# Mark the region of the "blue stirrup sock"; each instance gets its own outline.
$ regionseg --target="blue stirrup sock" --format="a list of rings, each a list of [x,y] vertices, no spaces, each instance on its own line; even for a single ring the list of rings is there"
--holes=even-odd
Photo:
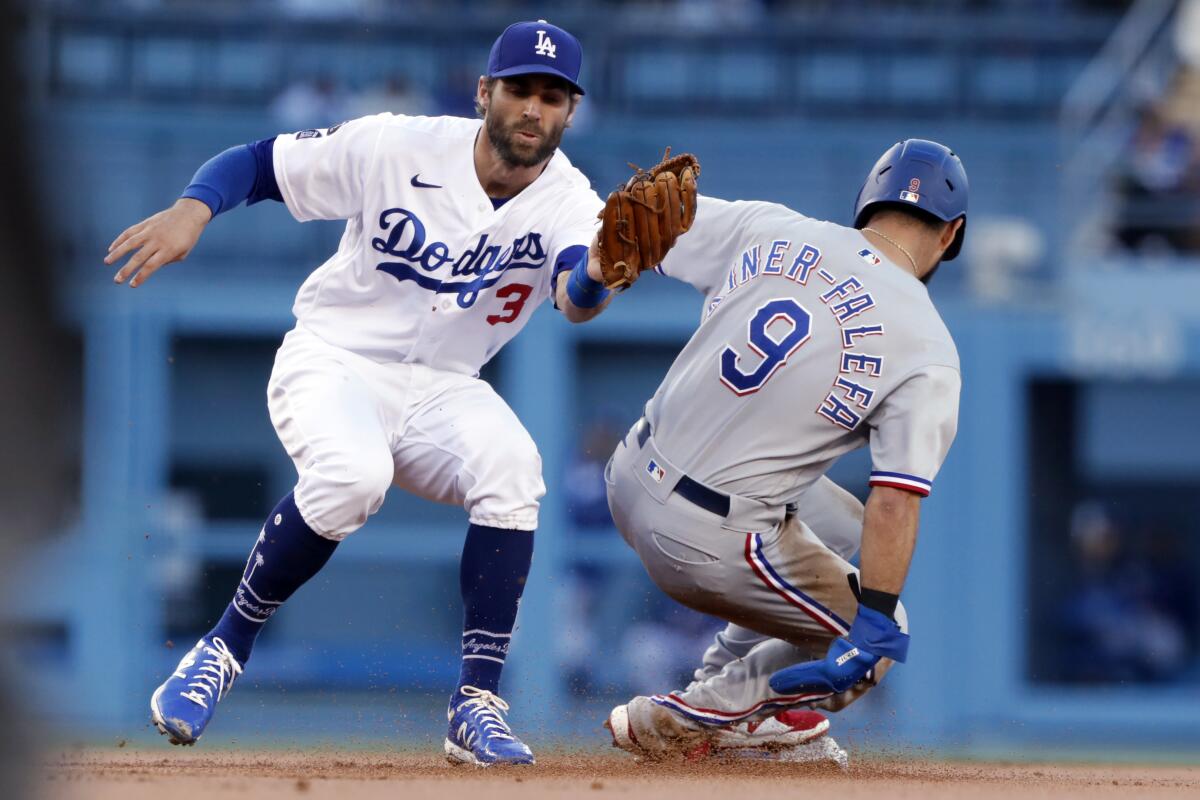
[[[470,524],[460,564],[460,585],[464,608],[464,621],[462,641],[462,663],[459,682],[451,701],[451,707],[456,707],[464,698],[460,689],[466,685],[497,693],[504,664],[533,553],[534,532]]]
[[[237,661],[243,665],[248,660],[255,641],[264,624],[293,593],[324,566],[337,546],[337,542],[319,535],[306,524],[296,506],[293,494],[289,493],[277,505],[266,522],[248,558],[246,567],[234,597],[217,624],[208,635],[222,638]]]

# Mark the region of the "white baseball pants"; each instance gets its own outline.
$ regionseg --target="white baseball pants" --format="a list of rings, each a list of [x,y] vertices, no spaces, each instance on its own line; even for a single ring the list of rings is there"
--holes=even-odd
[[[298,509],[309,526],[322,536],[339,541],[360,527],[379,509],[390,486],[396,485],[425,499],[464,506],[472,523],[507,529],[535,530],[540,497],[545,494],[539,451],[515,414],[484,380],[416,364],[380,363],[325,342],[299,325],[286,335],[277,355],[268,390],[269,413],[276,432],[300,474],[294,495]]]

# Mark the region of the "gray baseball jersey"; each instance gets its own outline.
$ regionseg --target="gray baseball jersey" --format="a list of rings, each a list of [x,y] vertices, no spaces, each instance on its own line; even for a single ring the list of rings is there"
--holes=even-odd
[[[647,405],[646,414],[661,452],[693,479],[715,489],[775,505],[796,500],[840,455],[870,443],[872,461],[871,484],[898,487],[926,495],[956,433],[960,377],[957,351],[925,288],[907,267],[886,261],[858,230],[806,217],[780,205],[761,202],[728,202],[702,196],[693,228],[679,239],[659,271],[692,284],[706,294],[702,322]]]

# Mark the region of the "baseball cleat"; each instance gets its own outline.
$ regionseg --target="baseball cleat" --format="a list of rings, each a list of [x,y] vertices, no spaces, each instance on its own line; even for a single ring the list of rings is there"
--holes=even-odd
[[[611,734],[613,745],[640,758],[646,758],[654,760],[678,758],[709,742],[712,732],[709,726],[702,725],[655,703],[648,697],[636,696],[626,704],[613,708],[604,724]]]
[[[534,756],[528,747],[515,736],[500,714],[509,710],[509,704],[491,692],[471,686],[462,686],[460,692],[466,699],[448,711],[449,731],[444,744],[445,755],[452,764],[471,764],[482,767],[502,765],[523,765],[535,763]]]
[[[612,709],[603,726],[610,731],[612,738],[612,746],[636,754],[641,754],[642,750],[635,734],[629,723],[628,707],[623,704]]]
[[[830,726],[828,718],[818,712],[802,709],[789,709],[762,720],[726,725],[704,725],[641,698],[635,698],[629,704],[618,706],[611,711],[605,726],[611,733],[614,746],[638,756],[659,757],[677,754],[689,762],[732,755],[783,753],[808,744],[826,736]]]
[[[830,727],[829,720],[821,713],[805,709],[788,709],[763,720],[751,722],[745,722],[732,726],[714,729],[713,746],[718,749],[754,747],[779,749],[804,744],[825,735]]]
[[[217,636],[210,639],[203,638],[185,655],[172,674],[152,695],[150,704],[152,721],[161,734],[166,735],[173,745],[194,745],[201,736],[212,717],[217,703],[227,695],[235,680],[242,673],[242,667],[234,658],[223,640]]]

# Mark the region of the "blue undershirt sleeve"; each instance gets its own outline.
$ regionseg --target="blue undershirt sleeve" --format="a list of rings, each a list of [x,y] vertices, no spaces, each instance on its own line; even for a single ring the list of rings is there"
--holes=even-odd
[[[284,202],[277,181],[274,169],[273,152],[276,137],[251,142],[248,146],[255,155],[257,169],[255,184],[247,200],[247,205],[252,205],[263,200],[268,199],[278,202]]]
[[[551,278],[551,300],[555,308],[558,308],[556,297],[557,285],[560,276],[563,272],[571,270],[579,263],[587,260],[589,248],[587,245],[573,245],[563,249],[555,263]]]
[[[214,216],[235,207],[245,200],[249,206],[266,198],[283,202],[274,172],[273,157],[274,137],[244,145],[230,148],[208,160],[197,171],[181,196],[197,200],[206,204]]]

